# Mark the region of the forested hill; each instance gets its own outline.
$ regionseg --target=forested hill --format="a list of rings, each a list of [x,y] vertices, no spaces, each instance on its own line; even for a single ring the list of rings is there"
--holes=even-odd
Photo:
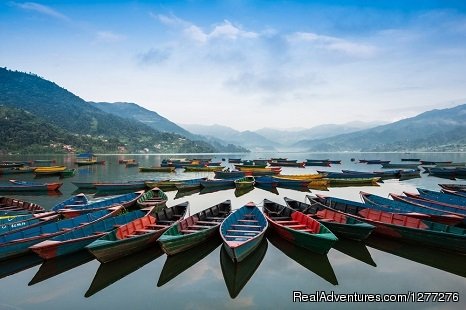
[[[92,145],[85,151],[95,151],[116,152],[123,149],[130,152],[137,152],[145,149],[150,152],[212,152],[216,149],[206,142],[189,140],[179,135],[161,132],[139,122],[130,122],[117,116],[104,112],[63,88],[54,83],[44,79],[36,75],[0,68],[0,105],[29,112],[33,116],[35,123],[48,124],[60,129],[60,134],[67,135],[74,135],[80,139],[93,138],[89,141]],[[2,147],[1,152],[22,151],[21,143],[13,130],[8,130],[8,136],[2,138],[10,141],[7,148]],[[32,138],[38,148],[42,147],[44,139],[49,133],[48,129],[43,132],[37,131],[30,132]],[[9,110],[4,113],[13,113],[15,117],[19,116],[18,111]],[[23,124],[16,124],[17,130],[23,130]],[[81,148],[75,140],[77,151]],[[112,143],[106,144],[100,141],[112,141]],[[63,141],[69,145],[73,141]],[[16,145],[11,141],[16,141]]]

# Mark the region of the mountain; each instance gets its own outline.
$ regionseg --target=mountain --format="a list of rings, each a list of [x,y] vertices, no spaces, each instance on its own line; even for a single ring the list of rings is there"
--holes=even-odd
[[[6,68],[0,68],[0,106],[23,110],[35,116],[37,121],[48,124],[61,129],[63,134],[75,135],[83,139],[87,137],[93,137],[103,141],[111,141],[111,144],[94,143],[85,151],[114,152],[121,150],[133,152],[144,150],[151,152],[211,152],[215,149],[206,142],[194,142],[179,135],[157,131],[150,127],[139,122],[130,122],[117,116],[104,112],[58,85],[33,74],[7,70]],[[16,139],[12,137],[2,137],[2,139]]]
[[[209,143],[214,148],[216,152],[248,152],[247,149],[230,144],[218,139],[193,134],[162,116],[155,112],[146,109],[134,103],[122,102],[111,103],[103,102],[88,102],[92,105],[105,112],[125,118],[131,119],[145,124],[159,131],[178,134],[194,141],[203,141]]]
[[[216,125],[208,125],[186,124],[180,125],[191,132],[205,136],[212,137],[234,144],[242,146],[254,151],[272,151],[276,150],[277,143],[270,140],[254,132],[250,131],[238,131],[229,127],[215,124]]]
[[[342,133],[349,133],[378,126],[385,124],[381,122],[352,122],[344,124],[329,124],[321,125],[306,129],[290,130],[286,129],[262,128],[254,132],[266,138],[277,142],[283,145],[288,146],[292,145],[299,141],[307,139],[320,139],[338,135]]]
[[[352,133],[340,135],[323,139],[306,140],[296,143],[294,146],[301,149],[311,151],[462,151],[466,150],[466,103],[452,108],[428,111],[416,116],[385,125]]]

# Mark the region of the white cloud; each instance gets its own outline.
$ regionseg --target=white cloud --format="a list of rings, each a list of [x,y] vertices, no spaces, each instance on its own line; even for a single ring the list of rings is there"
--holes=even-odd
[[[157,14],[150,12],[149,15],[156,20],[163,24],[167,26],[185,26],[185,27],[190,25],[190,23],[184,20],[179,18],[173,14],[170,14],[169,16],[161,14]]]
[[[63,14],[55,10],[50,7],[40,4],[32,2],[18,3],[13,2],[12,5],[25,10],[32,11],[45,15],[61,20],[66,21],[70,21],[70,18]]]
[[[190,27],[185,28],[183,32],[184,32],[185,36],[196,42],[201,43],[206,43],[208,40],[209,36],[205,33],[202,30],[202,29],[194,25],[188,26]]]
[[[109,31],[100,31],[96,33],[96,37],[98,42],[109,43],[113,43],[120,42],[126,39],[126,37],[122,35]]]

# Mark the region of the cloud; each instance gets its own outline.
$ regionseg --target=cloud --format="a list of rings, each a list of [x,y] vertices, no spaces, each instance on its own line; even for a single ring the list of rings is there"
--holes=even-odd
[[[55,10],[50,7],[40,4],[32,2],[28,2],[20,3],[13,2],[11,3],[14,7],[15,6],[24,10],[32,11],[45,15],[61,20],[66,21],[70,21],[69,17]]]
[[[152,48],[147,51],[139,54],[138,57],[140,64],[150,64],[161,63],[169,59],[172,53],[173,52],[171,48]]]
[[[120,42],[126,39],[126,37],[122,35],[109,31],[100,31],[96,33],[96,37],[98,42],[109,43],[113,43]]]
[[[169,16],[161,14],[157,14],[150,12],[149,15],[156,20],[163,24],[167,26],[185,26],[185,27],[190,25],[190,23],[184,20],[177,17],[173,14],[170,14]]]
[[[351,56],[364,57],[371,57],[376,53],[377,49],[375,46],[369,44],[359,43],[344,39],[336,37],[321,35],[315,33],[309,32],[295,32],[287,37],[289,42],[292,44],[311,43],[313,47],[332,51],[341,52]]]

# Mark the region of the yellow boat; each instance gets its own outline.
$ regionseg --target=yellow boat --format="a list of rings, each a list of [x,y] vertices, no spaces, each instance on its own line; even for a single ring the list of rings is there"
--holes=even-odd
[[[205,166],[201,167],[197,166],[185,166],[185,172],[210,172],[221,171],[226,168],[222,166]]]
[[[285,175],[281,174],[276,176],[276,178],[281,178],[297,180],[301,180],[305,181],[309,180],[310,181],[323,178],[323,175],[318,173],[316,174],[307,174],[289,175]]]
[[[64,166],[51,166],[49,167],[39,167],[34,170],[34,173],[37,174],[51,174],[64,172],[67,168]]]
[[[246,167],[242,167],[238,166],[237,169],[244,172],[277,172],[281,171],[281,169],[269,168],[260,168]]]
[[[309,182],[308,187],[328,187],[330,183],[331,182],[327,179],[314,179]]]

